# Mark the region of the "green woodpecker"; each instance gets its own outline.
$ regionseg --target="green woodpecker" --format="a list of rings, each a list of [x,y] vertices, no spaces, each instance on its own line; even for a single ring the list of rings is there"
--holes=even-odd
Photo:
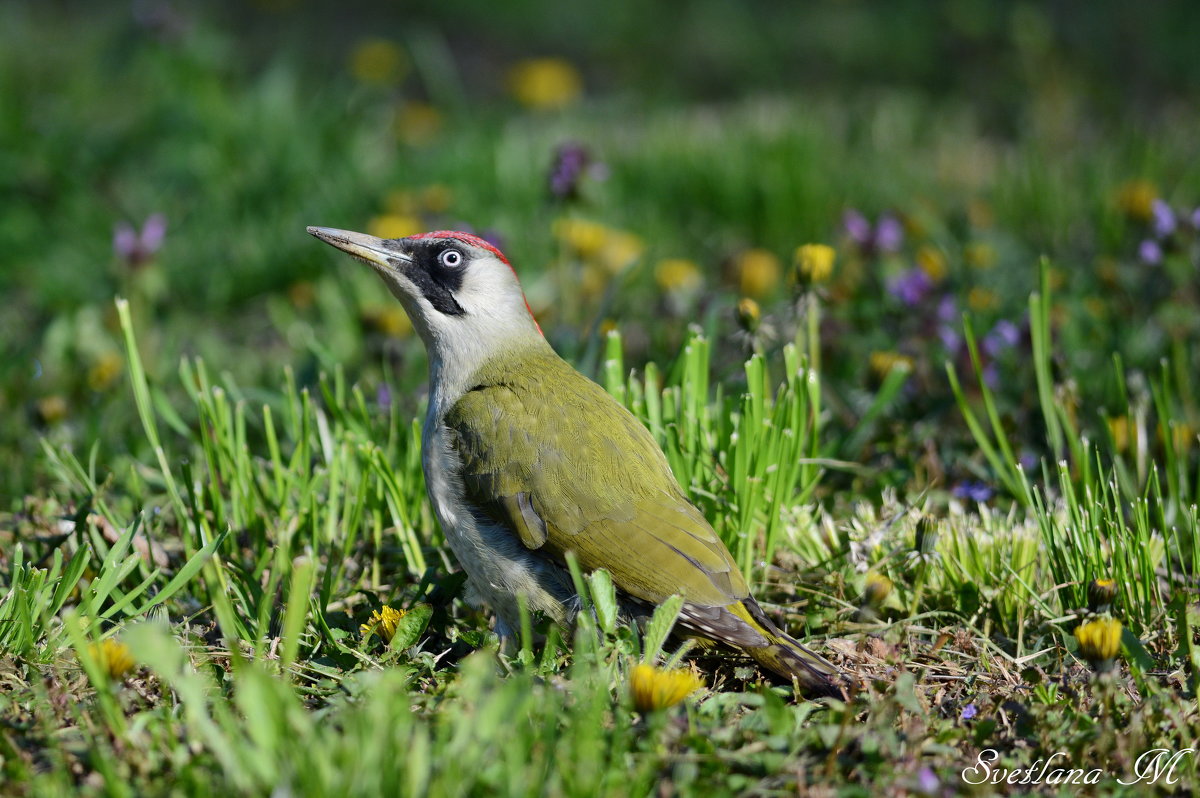
[[[780,630],[751,596],[736,563],[703,515],[688,501],[651,434],[619,402],[560,358],[541,334],[510,263],[498,249],[479,237],[446,230],[390,240],[343,230],[309,227],[307,232],[370,265],[404,307],[428,352],[430,395],[422,439],[422,461],[430,500],[452,550],[468,576],[468,601],[490,605],[497,615],[497,633],[506,637],[519,627],[518,595],[524,595],[528,608],[568,625],[579,605],[564,558],[572,551],[585,573],[604,568],[620,591],[627,615],[635,617],[677,593],[685,599],[678,622],[687,633],[743,649],[760,664],[815,693],[840,695],[842,679],[834,667]]]

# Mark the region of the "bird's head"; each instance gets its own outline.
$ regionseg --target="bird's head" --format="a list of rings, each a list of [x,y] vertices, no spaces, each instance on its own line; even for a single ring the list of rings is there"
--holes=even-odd
[[[530,310],[515,273],[505,256],[493,245],[479,237],[463,232],[437,231],[396,239],[384,239],[361,233],[321,227],[307,227],[309,233],[371,266],[403,305],[433,358],[477,360],[487,355],[487,350],[534,340],[541,341],[541,331]]]

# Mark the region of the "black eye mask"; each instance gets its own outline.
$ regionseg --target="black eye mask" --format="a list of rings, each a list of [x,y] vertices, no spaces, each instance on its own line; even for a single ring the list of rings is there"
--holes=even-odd
[[[455,298],[455,293],[462,289],[467,261],[467,256],[463,252],[460,265],[453,267],[445,266],[440,259],[441,253],[453,247],[444,243],[436,243],[418,249],[412,253],[412,263],[397,261],[396,264],[429,302],[433,308],[444,315],[453,316],[465,315],[465,311]]]

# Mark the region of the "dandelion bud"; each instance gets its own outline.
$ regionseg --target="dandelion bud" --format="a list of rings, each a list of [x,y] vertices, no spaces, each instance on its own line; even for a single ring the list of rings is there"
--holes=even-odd
[[[868,361],[869,367],[879,379],[884,380],[893,369],[903,369],[910,372],[915,366],[912,358],[894,351],[873,351],[869,356]]]
[[[748,297],[745,297],[738,301],[737,310],[737,316],[739,324],[746,332],[753,333],[759,328],[761,321],[761,310],[759,305],[755,300]]]
[[[916,528],[915,548],[922,555],[929,555],[935,552],[939,536],[937,530],[937,524],[935,519],[929,516],[923,516],[919,521]]]
[[[43,424],[50,425],[55,424],[65,419],[69,412],[69,407],[65,398],[60,395],[48,395],[37,400],[35,407],[38,418]]]
[[[1092,580],[1089,584],[1087,590],[1089,608],[1092,612],[1101,613],[1109,610],[1117,594],[1117,585],[1114,579],[1105,578]]]
[[[862,604],[874,608],[880,607],[890,594],[893,588],[893,583],[886,575],[873,571],[867,574]]]

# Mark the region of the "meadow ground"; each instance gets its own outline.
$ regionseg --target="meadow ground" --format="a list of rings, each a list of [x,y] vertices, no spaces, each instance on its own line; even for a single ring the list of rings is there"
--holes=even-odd
[[[619,13],[567,21],[539,2],[494,11],[488,37],[448,26],[427,8],[412,27],[335,23],[281,1],[242,10],[218,4],[196,17],[164,3],[113,9],[11,2],[0,10],[0,567],[0,790],[4,795],[634,795],[941,794],[1034,791],[1125,794],[1196,785],[1197,568],[1200,563],[1200,347],[1200,113],[1178,98],[1199,85],[1184,5],[1133,12],[1101,3],[1078,25],[1028,5],[898,2],[882,21],[856,2],[815,10],[759,9],[774,23],[759,28],[705,5],[687,25],[635,25]],[[670,606],[642,630],[618,626],[605,574],[577,575],[586,610],[569,631],[530,622],[502,653],[485,614],[470,608],[425,496],[418,455],[426,360],[406,318],[371,273],[305,235],[310,223],[398,236],[436,228],[471,229],[496,241],[513,260],[548,339],[647,423],[690,496],[730,546],[769,614],[861,680],[850,701],[804,701],[732,653],[698,649],[670,636]],[[787,31],[802,21],[817,44],[793,53]]]

